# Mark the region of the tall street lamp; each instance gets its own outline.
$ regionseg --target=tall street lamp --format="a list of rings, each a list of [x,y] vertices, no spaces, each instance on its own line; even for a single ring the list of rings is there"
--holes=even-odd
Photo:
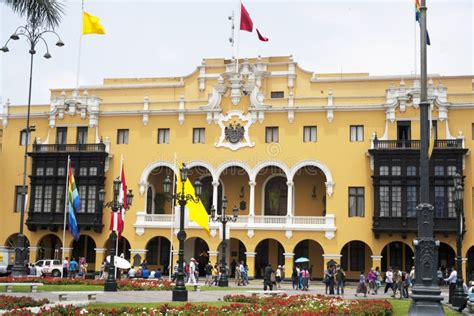
[[[171,193],[172,182],[169,176],[167,176],[163,183],[164,193],[171,197],[172,201],[176,201],[180,207],[180,225],[177,237],[179,241],[178,264],[178,273],[175,287],[172,293],[172,301],[188,301],[188,292],[187,292],[184,280],[184,242],[186,238],[186,234],[184,227],[185,207],[188,201],[192,201],[194,203],[199,203],[202,190],[202,185],[200,181],[196,179],[194,186],[196,197],[190,194],[185,193],[184,189],[188,176],[189,169],[183,164],[183,165],[180,171],[181,184],[181,192]]]
[[[226,259],[225,260],[227,243],[226,236],[226,226],[227,222],[236,222],[238,215],[238,210],[236,206],[232,209],[233,216],[226,216],[225,212],[226,210],[228,201],[225,196],[222,201],[222,210],[221,214],[216,216],[216,211],[214,206],[211,207],[211,218],[213,222],[221,222],[223,227],[223,234],[222,249],[220,267],[221,276],[220,276],[218,284],[219,287],[228,287],[228,279]]]
[[[409,315],[429,315],[433,316],[445,314],[441,302],[443,298],[441,295],[441,291],[437,283],[437,269],[439,241],[435,240],[433,233],[434,227],[434,207],[430,204],[429,173],[429,158],[428,154],[429,140],[429,109],[430,105],[427,94],[427,55],[426,0],[421,0],[419,19],[420,29],[420,55],[421,59],[420,66],[420,101],[419,105],[420,111],[420,149],[419,153],[420,159],[420,203],[417,207],[417,222],[418,230],[416,239],[413,242],[415,250],[415,282],[411,292],[412,303],[409,310]]]
[[[457,250],[456,265],[457,275],[455,292],[454,292],[452,300],[452,306],[459,308],[465,305],[466,297],[463,286],[462,269],[462,251],[463,229],[463,190],[464,192],[463,183],[463,179],[460,173],[456,173],[453,178],[454,190],[455,205],[457,220],[457,232],[456,236]]]
[[[124,202],[119,200],[121,182],[118,176],[113,182],[113,200],[108,202],[104,204],[105,194],[105,190],[102,188],[99,192],[99,201],[103,207],[111,208],[112,212],[116,213],[124,208],[128,210],[132,204],[134,195],[133,196],[132,189],[128,191],[126,199],[127,199],[126,208],[124,206]],[[115,265],[115,255],[117,239],[117,235],[115,231],[116,230],[112,230],[109,237],[109,246],[110,262],[108,272],[108,276],[104,286],[104,291],[116,292],[117,290],[116,276]]]
[[[26,258],[25,257],[26,254],[24,242],[24,219],[27,190],[26,184],[27,162],[27,154],[31,131],[35,131],[34,126],[30,126],[30,114],[31,102],[32,84],[33,64],[34,56],[36,53],[36,45],[41,42],[46,46],[46,52],[43,57],[47,59],[52,57],[49,51],[49,47],[43,35],[50,33],[54,34],[57,38],[56,46],[60,47],[64,46],[64,43],[56,32],[50,29],[44,28],[37,23],[30,22],[25,26],[19,26],[0,50],[5,53],[9,52],[9,48],[7,46],[10,40],[18,40],[22,37],[26,38],[29,45],[30,61],[29,87],[26,126],[22,131],[22,137],[25,137],[24,146],[25,145],[23,167],[23,180],[20,193],[22,197],[22,200],[20,210],[20,220],[17,246],[15,249],[15,262],[12,271],[13,276],[25,276],[25,271],[24,266]]]

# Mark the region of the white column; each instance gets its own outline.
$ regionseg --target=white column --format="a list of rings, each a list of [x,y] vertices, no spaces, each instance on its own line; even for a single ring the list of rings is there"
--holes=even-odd
[[[287,196],[287,216],[293,216],[293,189],[294,183],[292,182],[287,182],[287,191],[288,189]]]
[[[218,203],[218,191],[219,181],[214,181],[212,182],[213,188],[213,197],[212,204],[217,211]]]
[[[249,216],[255,216],[255,190],[256,182],[254,181],[250,181],[249,183],[250,187],[250,191],[249,208]]]

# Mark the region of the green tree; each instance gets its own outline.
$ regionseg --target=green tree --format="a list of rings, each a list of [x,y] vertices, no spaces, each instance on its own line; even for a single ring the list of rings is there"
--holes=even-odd
[[[62,16],[64,12],[64,4],[59,1],[55,0],[4,0],[4,3],[21,16],[26,16],[28,23],[36,27],[43,26],[53,29],[58,26],[61,20]]]

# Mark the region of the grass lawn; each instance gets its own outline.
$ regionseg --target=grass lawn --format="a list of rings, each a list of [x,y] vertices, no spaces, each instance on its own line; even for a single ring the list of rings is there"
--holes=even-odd
[[[227,287],[209,286],[201,286],[200,289],[202,291],[232,291],[236,292],[241,291],[245,292],[246,291],[260,290],[263,288],[247,287],[243,286],[241,287],[235,288],[237,287]],[[186,287],[188,291],[194,291],[194,286],[190,285],[187,285]]]
[[[154,308],[162,305],[167,304],[171,306],[178,306],[187,304],[189,302],[170,302],[166,303],[99,303],[89,304],[88,307],[105,308],[119,308],[124,306],[131,307],[135,307]],[[195,304],[205,304],[216,307],[225,306],[232,304],[231,302],[224,302],[221,301],[217,302],[200,302]]]
[[[410,299],[400,300],[394,299],[390,299],[389,301],[393,306],[394,313],[393,316],[404,316],[408,314],[409,306],[410,308],[411,301]],[[444,310],[447,316],[458,316],[462,315],[462,314],[452,310],[444,305]]]

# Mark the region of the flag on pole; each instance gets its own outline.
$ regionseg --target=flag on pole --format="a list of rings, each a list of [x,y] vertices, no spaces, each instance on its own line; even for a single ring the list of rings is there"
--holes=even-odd
[[[188,208],[189,212],[189,218],[197,224],[202,227],[206,230],[208,234],[210,234],[209,227],[209,216],[201,200],[199,202],[194,204],[193,200],[186,204]],[[195,191],[193,186],[188,178],[187,178],[184,185],[184,195],[191,195],[195,200],[196,198]],[[182,181],[177,181],[177,192],[179,195],[182,190]]]
[[[71,165],[69,166],[68,185],[68,218],[69,228],[73,236],[74,240],[79,240],[80,234],[77,222],[75,215],[75,212],[79,212],[81,208],[81,203],[77,188],[73,174]]]
[[[416,17],[416,21],[420,24],[420,22],[421,6],[419,0],[415,0]],[[426,32],[426,44],[429,45],[430,45],[430,39],[429,34],[427,29]],[[420,26],[421,28],[421,25]]]
[[[123,206],[123,207],[116,212],[112,212],[111,216],[110,229],[112,231],[116,231],[119,238],[122,234],[124,228],[125,212],[128,205],[127,196],[127,187],[125,178],[124,165],[123,159],[122,158],[121,167],[120,186],[118,199],[118,203]]]
[[[99,17],[93,16],[84,11],[83,12],[83,29],[82,33],[83,35],[92,34],[105,34],[105,30],[103,26],[101,25]]]
[[[248,12],[242,3],[241,2],[241,7],[240,26],[240,30],[244,31],[253,32],[253,22]],[[260,41],[268,41],[268,38],[263,36],[258,29],[256,29],[258,37]]]

